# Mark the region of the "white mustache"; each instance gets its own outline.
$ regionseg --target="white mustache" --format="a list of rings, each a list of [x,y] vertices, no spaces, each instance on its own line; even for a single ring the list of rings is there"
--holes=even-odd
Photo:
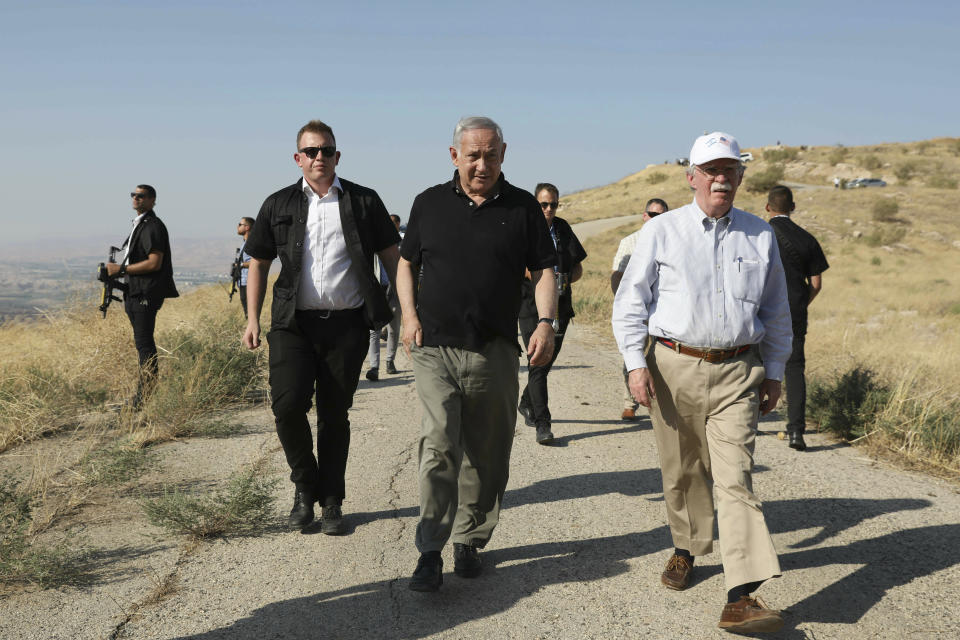
[[[732,191],[732,185],[728,183],[721,183],[713,182],[711,186],[711,192],[728,192]]]

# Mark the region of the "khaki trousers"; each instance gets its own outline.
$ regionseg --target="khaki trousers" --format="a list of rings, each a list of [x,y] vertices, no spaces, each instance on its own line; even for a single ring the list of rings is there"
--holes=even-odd
[[[756,348],[721,363],[714,364],[676,352],[656,341],[647,359],[657,393],[650,410],[661,463],[664,496],[674,545],[699,556],[711,553],[713,545],[714,504],[713,491],[715,486],[720,549],[727,589],[780,575],[779,562],[757,498],[752,491],[753,454],[759,413],[758,387],[766,375]]]
[[[498,522],[501,503],[508,479],[519,389],[519,354],[516,344],[502,338],[495,338],[479,352],[453,347],[412,347],[411,354],[417,389],[423,412],[419,454],[420,518],[416,532],[416,546],[420,552],[441,550],[452,534],[453,542],[485,547]]]

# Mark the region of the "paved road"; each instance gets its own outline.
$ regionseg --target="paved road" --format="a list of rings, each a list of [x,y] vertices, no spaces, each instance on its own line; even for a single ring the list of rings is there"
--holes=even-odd
[[[445,549],[446,580],[439,594],[411,593],[406,584],[417,558],[413,543],[417,513],[416,450],[419,410],[409,364],[400,358],[401,373],[373,385],[362,381],[352,416],[353,434],[346,507],[350,534],[339,538],[288,531],[278,526],[259,536],[215,541],[188,552],[176,540],[147,524],[132,511],[106,514],[82,532],[101,546],[99,579],[87,587],[15,595],[0,601],[0,638],[242,639],[299,638],[726,638],[716,627],[724,596],[718,553],[698,559],[694,585],[682,594],[661,588],[658,577],[671,549],[650,422],[620,423],[620,358],[607,340],[573,325],[550,381],[557,447],[535,445],[533,430],[518,424],[509,485],[500,527],[484,554],[485,573],[473,581],[453,576],[451,550]],[[783,638],[955,638],[960,622],[960,500],[957,486],[869,461],[856,450],[813,435],[808,453],[795,453],[774,436],[781,423],[763,421],[757,448],[755,481],[785,572],[760,590],[770,603],[788,610]],[[227,440],[191,440],[162,446],[164,472],[176,474],[184,487],[205,487],[266,451],[283,486],[278,489],[278,518],[288,510],[291,494],[266,405],[237,414],[249,432]],[[160,581],[171,585],[173,593],[159,603],[142,604]]]

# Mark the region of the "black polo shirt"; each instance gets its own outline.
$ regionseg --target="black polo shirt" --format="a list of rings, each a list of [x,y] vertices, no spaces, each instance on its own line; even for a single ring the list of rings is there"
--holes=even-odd
[[[401,256],[410,262],[421,264],[423,270],[417,304],[418,313],[423,331],[423,344],[427,346],[449,346],[478,350],[491,339],[500,336],[515,342],[518,315],[525,269],[533,271],[553,267],[558,259],[540,207],[533,195],[508,183],[501,174],[493,196],[478,206],[461,191],[458,172],[454,172],[453,180],[423,191],[414,201],[401,248]]]
[[[770,218],[770,223],[774,230],[777,239],[780,256],[783,264],[788,291],[788,299],[794,331],[805,333],[807,325],[807,310],[810,295],[809,282],[810,276],[819,275],[830,267],[816,238],[799,226],[788,217],[783,215]]]

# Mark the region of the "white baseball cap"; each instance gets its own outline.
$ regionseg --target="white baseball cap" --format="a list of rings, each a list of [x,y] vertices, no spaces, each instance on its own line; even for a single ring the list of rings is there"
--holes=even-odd
[[[695,141],[690,152],[689,161],[691,165],[701,165],[717,159],[726,158],[740,161],[740,147],[736,139],[729,134],[721,132],[714,132],[698,137]]]

